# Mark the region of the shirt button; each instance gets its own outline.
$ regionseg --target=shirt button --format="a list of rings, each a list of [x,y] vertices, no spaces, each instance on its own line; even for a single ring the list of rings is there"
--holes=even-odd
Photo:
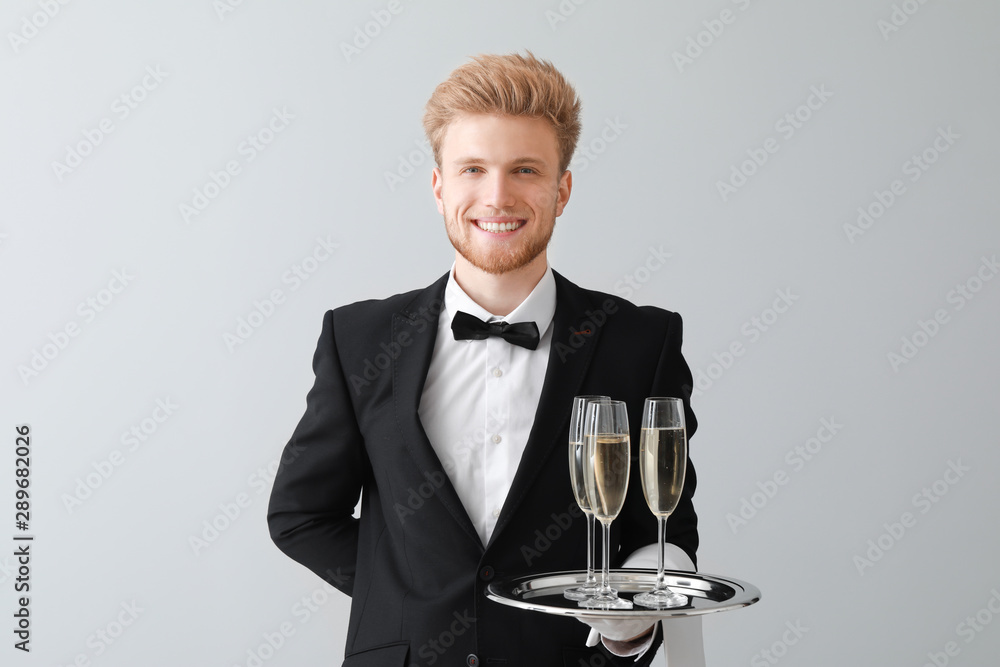
[[[493,369],[492,373],[495,377],[499,377],[502,376],[503,372],[499,367]]]
[[[497,434],[493,435],[492,440],[495,444],[499,444],[502,440],[502,439],[501,435]]]
[[[494,517],[497,518],[500,516],[500,509],[494,509],[493,514]]]

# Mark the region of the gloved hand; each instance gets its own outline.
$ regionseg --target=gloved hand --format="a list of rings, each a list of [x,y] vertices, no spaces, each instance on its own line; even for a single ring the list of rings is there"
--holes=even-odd
[[[579,619],[592,628],[586,643],[588,647],[594,646],[604,638],[605,646],[617,655],[639,655],[645,651],[654,638],[653,634],[648,635],[634,647],[619,643],[641,634],[656,623],[656,617],[637,617],[625,620]],[[657,545],[649,545],[639,549],[627,558],[623,566],[655,570],[657,566]],[[689,571],[694,571],[694,566],[689,557],[678,547],[668,542],[665,546],[665,556],[664,565],[666,569]],[[697,644],[699,651],[701,646],[701,619],[695,617],[692,638],[698,640],[687,643]],[[673,628],[678,629],[681,625],[672,619]],[[703,656],[700,662],[690,663],[704,665]],[[684,643],[675,639],[673,643],[680,645]],[[685,623],[683,627],[687,628],[689,624]]]
[[[581,622],[589,626],[606,639],[617,642],[622,642],[637,638],[650,630],[657,621],[656,617],[639,617],[633,618],[616,620],[600,618],[580,618]],[[596,639],[592,645],[588,640],[588,646],[596,645]]]

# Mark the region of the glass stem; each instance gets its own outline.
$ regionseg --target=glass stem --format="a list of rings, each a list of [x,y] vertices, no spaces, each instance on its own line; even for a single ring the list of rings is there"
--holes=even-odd
[[[665,549],[665,531],[666,517],[658,516],[658,568],[657,579],[655,589],[659,591],[666,589],[664,571]]]
[[[603,556],[602,581],[600,595],[609,595],[612,593],[609,581],[610,545],[610,522],[605,522],[602,518]]]
[[[596,580],[593,561],[594,557],[595,544],[594,537],[594,526],[595,518],[592,512],[586,512],[587,526],[587,577],[585,585],[592,586],[596,584]]]

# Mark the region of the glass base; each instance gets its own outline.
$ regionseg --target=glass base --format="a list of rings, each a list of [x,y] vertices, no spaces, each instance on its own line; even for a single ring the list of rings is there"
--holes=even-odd
[[[596,580],[591,584],[587,584],[577,587],[566,589],[563,594],[566,599],[581,601],[586,600],[594,596],[599,592],[600,587]]]
[[[579,602],[579,606],[596,609],[633,609],[633,603],[617,596],[617,591],[612,590],[611,595],[597,595]]]
[[[684,606],[688,604],[688,597],[674,592],[667,588],[659,590],[653,590],[635,595],[633,598],[634,603],[644,607],[656,609],[664,609]]]

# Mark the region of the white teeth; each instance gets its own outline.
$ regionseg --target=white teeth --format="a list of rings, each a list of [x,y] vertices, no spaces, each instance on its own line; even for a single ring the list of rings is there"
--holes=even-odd
[[[499,223],[493,222],[477,222],[477,226],[481,229],[485,231],[496,233],[511,231],[520,227],[522,223],[518,222]]]

